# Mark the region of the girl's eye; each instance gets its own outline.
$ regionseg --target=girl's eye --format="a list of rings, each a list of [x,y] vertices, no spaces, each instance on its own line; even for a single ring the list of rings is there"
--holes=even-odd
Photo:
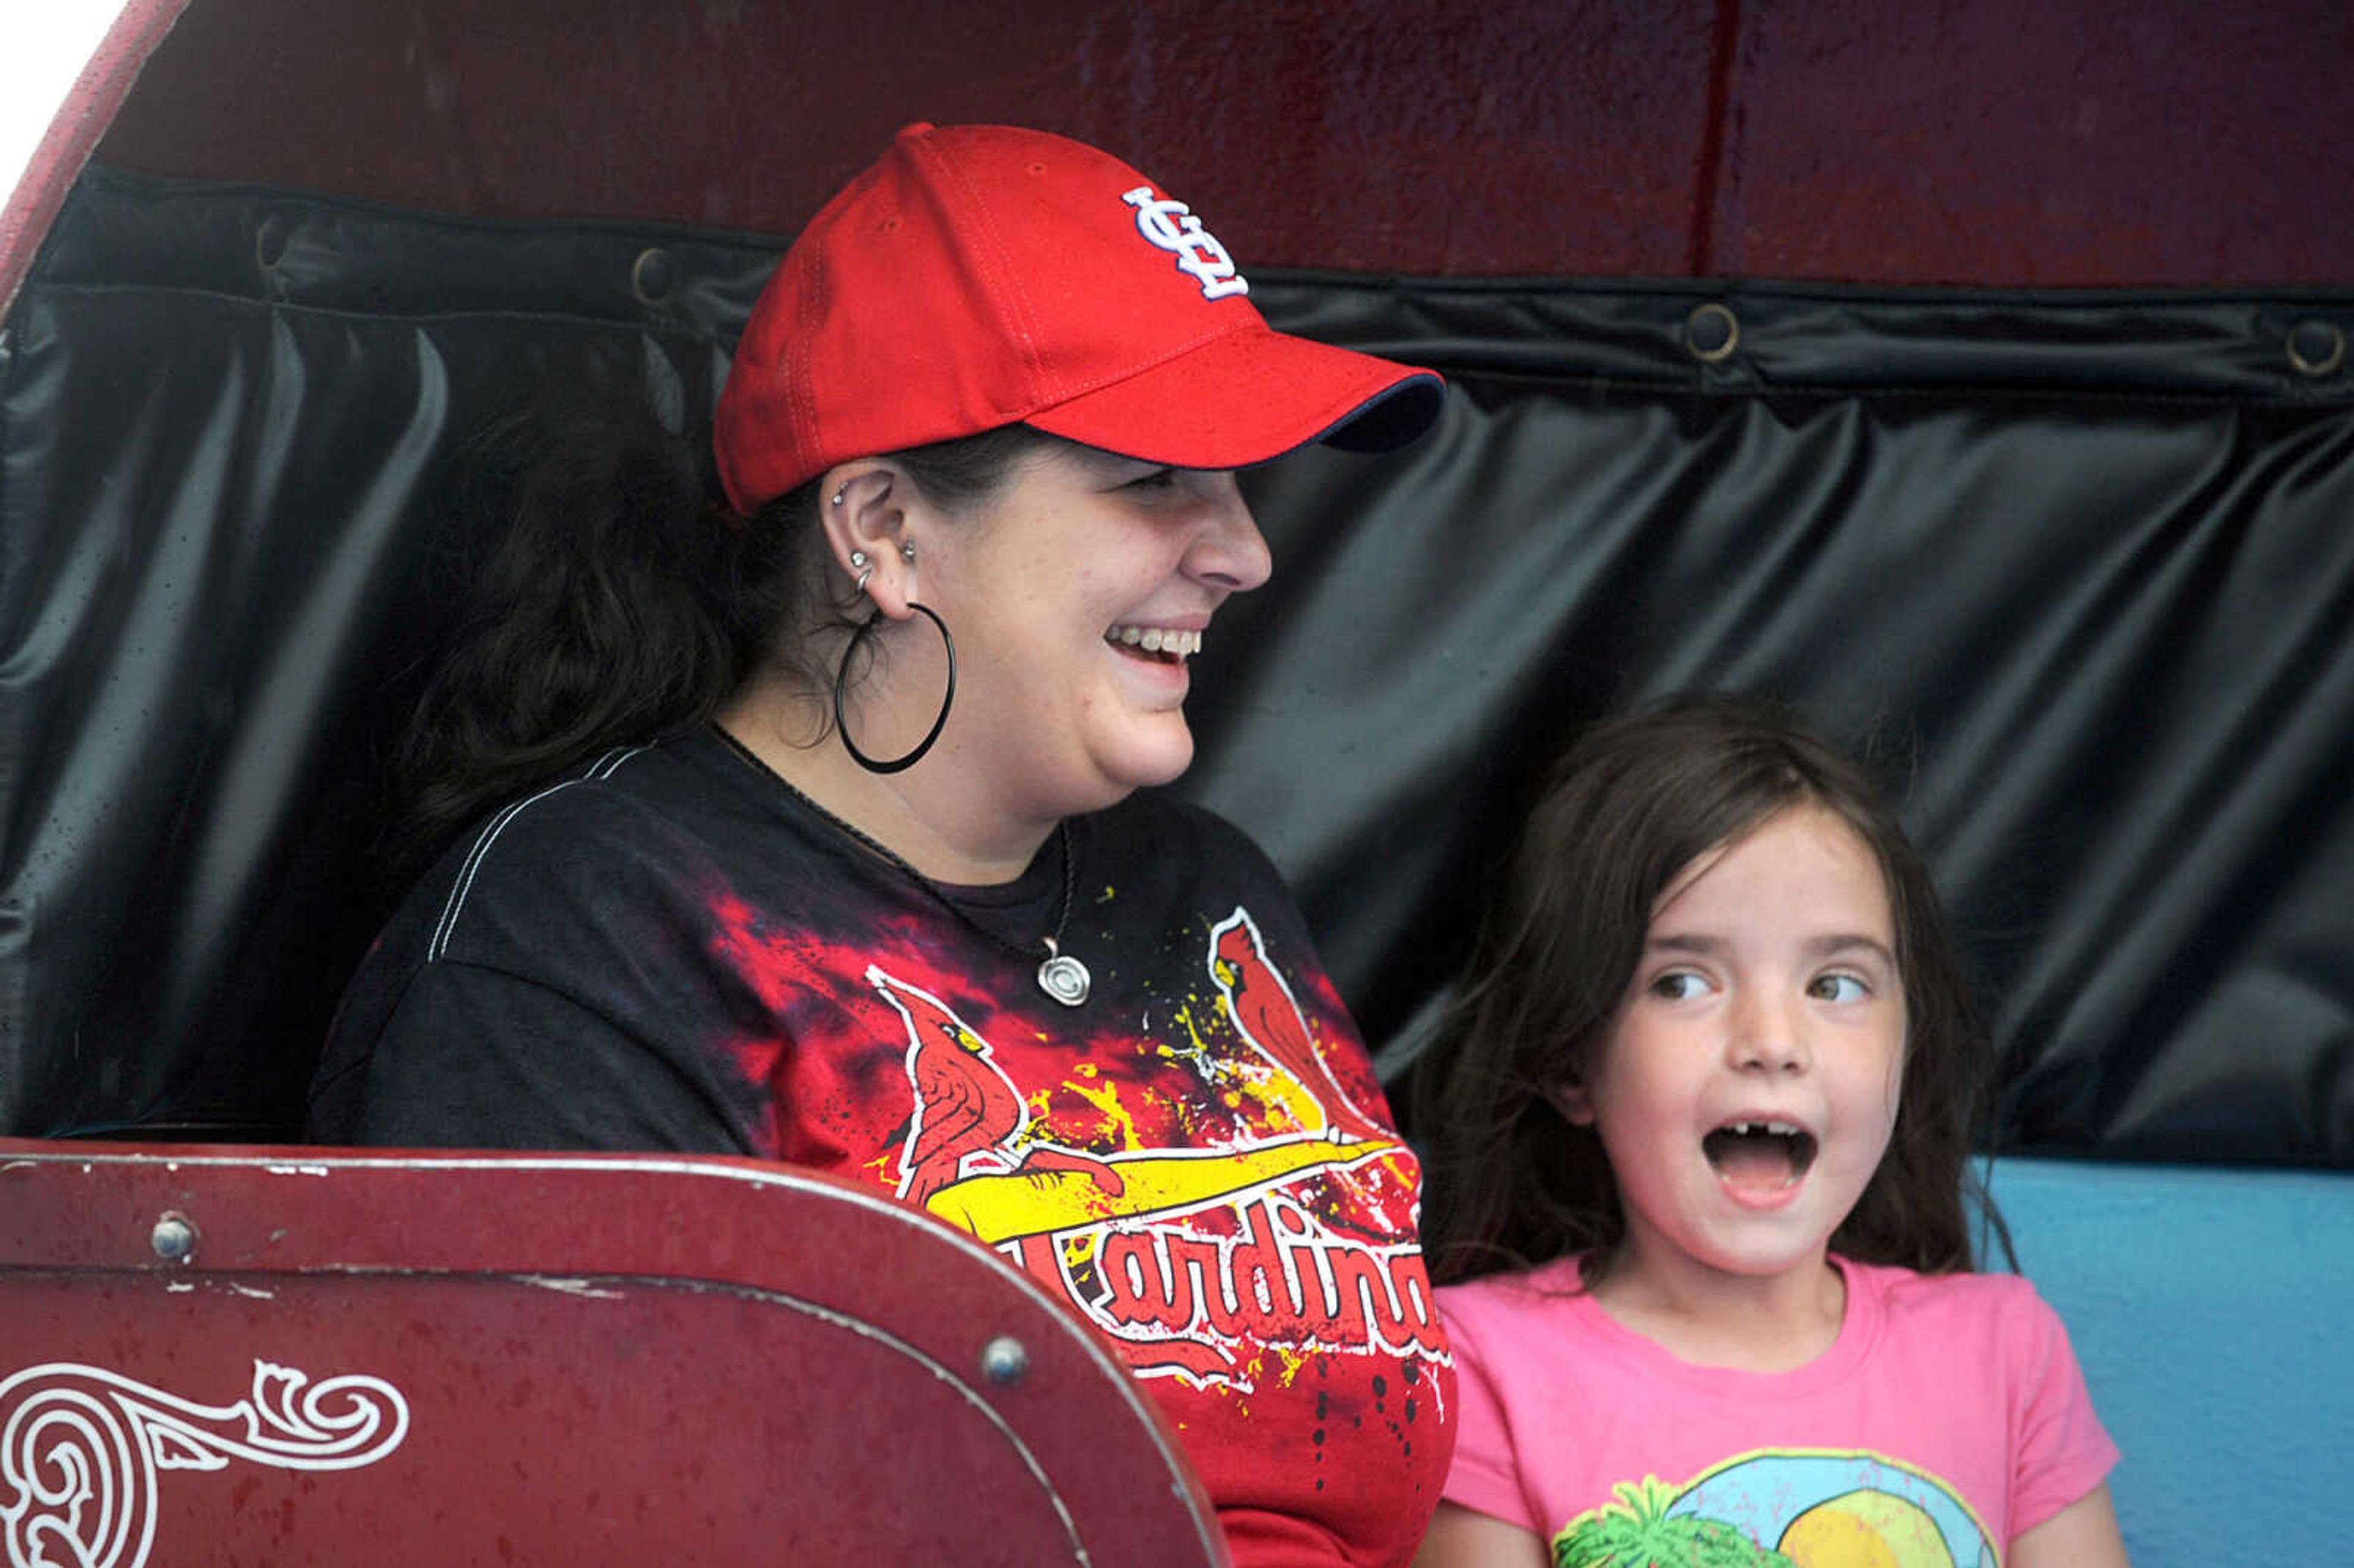
[[[1870,988],[1858,977],[1840,972],[1818,977],[1809,989],[1819,999],[1840,1003],[1863,1001],[1871,994]]]
[[[1685,970],[1670,970],[1654,978],[1649,988],[1653,994],[1665,1001],[1677,1001],[1691,1000],[1702,994],[1709,989],[1706,980],[1696,972]]]
[[[1156,493],[1173,488],[1178,479],[1177,471],[1174,468],[1163,467],[1139,476],[1126,482],[1121,488],[1133,492]]]

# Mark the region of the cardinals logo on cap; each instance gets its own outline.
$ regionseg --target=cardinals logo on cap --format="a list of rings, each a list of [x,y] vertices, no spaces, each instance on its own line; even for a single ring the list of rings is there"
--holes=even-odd
[[[1182,202],[1158,196],[1148,184],[1124,193],[1122,200],[1137,208],[1136,224],[1140,234],[1157,247],[1173,253],[1177,268],[1198,280],[1206,301],[1249,292],[1247,281],[1238,272],[1227,251]]]

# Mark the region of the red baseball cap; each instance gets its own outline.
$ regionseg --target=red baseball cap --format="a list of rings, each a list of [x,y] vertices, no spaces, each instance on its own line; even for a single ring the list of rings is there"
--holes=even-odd
[[[1190,210],[1116,158],[1060,136],[1014,127],[913,124],[901,131],[884,155],[828,202],[791,248],[755,304],[716,409],[714,449],[730,503],[745,514],[843,461],[974,434],[1019,421],[1063,438],[1149,461],[1204,470],[1247,467],[1317,440],[1351,450],[1386,450],[1416,439],[1437,415],[1444,384],[1435,373],[1273,331],[1247,299],[1248,282]]]

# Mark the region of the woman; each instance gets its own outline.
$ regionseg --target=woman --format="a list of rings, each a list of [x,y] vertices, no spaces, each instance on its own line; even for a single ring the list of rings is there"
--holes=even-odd
[[[1268,553],[1230,472],[1315,440],[1374,450],[1411,440],[1437,413],[1437,376],[1267,331],[1225,250],[1180,202],[1102,153],[1025,130],[916,126],[818,215],[758,301],[716,412],[715,447],[732,518],[715,522],[676,453],[599,447],[530,483],[467,641],[429,699],[419,742],[429,832],[472,821],[405,904],[350,987],[313,1096],[313,1134],[329,1142],[702,1150],[778,1158],[873,1182],[991,1245],[1087,1316],[1161,1399],[1212,1494],[1239,1563],[1404,1562],[1434,1508],[1447,1457],[1446,1360],[1413,1232],[1420,1174],[1395,1135],[1370,1063],[1277,874],[1245,838],[1204,811],[1135,793],[1188,766],[1187,668],[1225,599],[1266,580]]]

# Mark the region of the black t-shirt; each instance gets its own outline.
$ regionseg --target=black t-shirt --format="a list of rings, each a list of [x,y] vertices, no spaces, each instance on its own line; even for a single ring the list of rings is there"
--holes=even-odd
[[[414,889],[351,982],[312,1094],[313,1134],[324,1141],[408,1146],[672,1150],[777,1158],[870,1183],[976,1236],[1072,1303],[1159,1397],[1220,1509],[1239,1563],[1405,1561],[1435,1505],[1452,1442],[1443,1418],[1452,1375],[1415,1239],[1420,1171],[1394,1132],[1372,1065],[1278,874],[1246,838],[1208,811],[1147,795],[1069,823],[1071,903],[1061,946],[1092,971],[1088,1001],[1070,1009],[1042,991],[1029,946],[1052,928],[1066,890],[1061,842],[1051,838],[1024,875],[1002,888],[949,890],[970,920],[836,828],[757,762],[711,731],[615,754],[497,812]]]

